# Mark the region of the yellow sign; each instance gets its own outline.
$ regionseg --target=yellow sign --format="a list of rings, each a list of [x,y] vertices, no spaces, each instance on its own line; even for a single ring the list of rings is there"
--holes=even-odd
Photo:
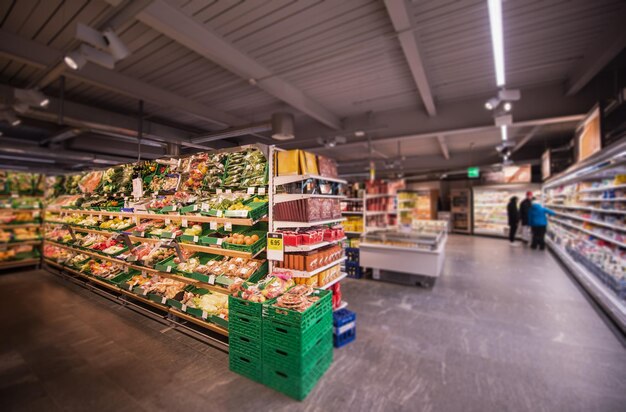
[[[267,233],[267,260],[282,261],[284,260],[284,250],[283,233]]]

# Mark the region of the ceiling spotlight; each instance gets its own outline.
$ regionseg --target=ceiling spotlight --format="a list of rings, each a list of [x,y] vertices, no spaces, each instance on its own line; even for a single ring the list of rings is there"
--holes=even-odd
[[[69,67],[73,70],[78,70],[82,69],[87,62],[86,57],[82,53],[80,48],[69,53],[64,57],[64,61],[68,67]]]
[[[14,89],[14,98],[18,101],[14,104],[22,106],[26,109],[31,106],[46,107],[49,105],[50,101],[43,93],[38,90],[34,89]]]
[[[499,127],[501,128],[501,133],[502,141],[507,141],[508,137],[508,132],[507,127],[503,125],[503,126]]]
[[[505,102],[503,106],[504,111],[509,112],[512,110],[512,103],[508,102]]]
[[[365,136],[365,132],[361,130],[357,130],[359,131],[355,131],[354,134],[355,137],[363,137]]]
[[[500,103],[500,99],[496,97],[492,97],[494,98],[490,98],[485,104],[485,108],[488,110],[494,110]]]
[[[16,119],[12,121],[11,120],[11,125],[15,127],[19,126],[22,122],[20,119]]]
[[[48,98],[46,98],[40,102],[40,106],[45,108],[48,107],[48,106],[50,102]]]

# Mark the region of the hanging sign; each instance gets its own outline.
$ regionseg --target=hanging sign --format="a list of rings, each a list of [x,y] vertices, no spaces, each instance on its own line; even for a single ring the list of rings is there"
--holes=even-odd
[[[284,250],[283,233],[267,233],[267,260],[282,261],[284,260]]]
[[[468,167],[467,172],[468,178],[479,178],[480,175],[480,171],[479,167]]]

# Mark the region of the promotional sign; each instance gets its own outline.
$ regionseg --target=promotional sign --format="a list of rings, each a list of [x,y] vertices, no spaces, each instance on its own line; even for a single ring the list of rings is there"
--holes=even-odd
[[[283,233],[267,233],[267,260],[282,261],[284,260],[284,250]]]

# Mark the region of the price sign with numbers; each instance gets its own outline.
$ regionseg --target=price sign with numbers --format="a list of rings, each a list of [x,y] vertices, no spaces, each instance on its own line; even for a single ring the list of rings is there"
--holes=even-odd
[[[267,260],[282,261],[284,260],[284,250],[283,233],[267,233]]]

